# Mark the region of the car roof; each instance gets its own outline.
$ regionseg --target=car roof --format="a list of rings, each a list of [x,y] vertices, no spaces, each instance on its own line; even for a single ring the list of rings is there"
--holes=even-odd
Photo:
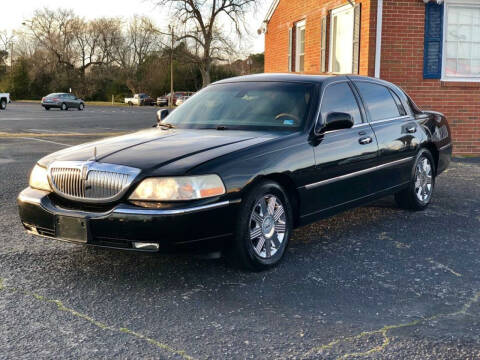
[[[261,73],[263,74],[258,74],[234,77],[215,82],[214,84],[230,83],[239,82],[252,82],[256,81],[263,82],[261,81],[282,82],[291,82],[314,83],[320,84],[326,82],[342,80],[354,80],[367,79],[370,81],[387,84],[389,83],[372,77],[353,75],[314,75],[306,74],[284,73]]]

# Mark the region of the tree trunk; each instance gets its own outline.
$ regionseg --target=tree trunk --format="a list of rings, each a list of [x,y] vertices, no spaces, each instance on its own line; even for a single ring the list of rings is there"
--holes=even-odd
[[[204,87],[208,86],[211,82],[211,73],[210,75],[211,69],[211,62],[209,61],[201,65],[200,67],[200,71],[202,76],[203,85],[201,86]]]

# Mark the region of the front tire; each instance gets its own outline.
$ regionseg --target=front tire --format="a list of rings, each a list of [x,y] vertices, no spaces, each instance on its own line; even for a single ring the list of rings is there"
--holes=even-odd
[[[50,107],[46,106],[43,108],[48,111],[49,109],[50,111]]]
[[[235,236],[233,242],[226,252],[227,260],[234,266],[249,270],[260,271],[274,267],[280,262],[284,255],[292,231],[293,217],[291,204],[287,195],[280,185],[271,181],[265,181],[255,186],[244,199],[237,222]]]
[[[84,104],[82,103],[80,103],[78,109],[79,111],[83,111],[84,109]]]
[[[430,203],[433,195],[435,180],[435,163],[432,155],[428,149],[421,149],[416,158],[414,166],[412,170],[411,180],[409,186],[405,189],[395,194],[395,199],[399,207],[402,208],[415,211],[420,211],[426,209]]]
[[[0,110],[5,110],[7,106],[7,103],[5,99],[2,99],[0,102]]]
[[[61,106],[60,110],[61,109],[63,111],[69,110],[68,109],[68,108],[66,104],[64,103],[62,103]]]

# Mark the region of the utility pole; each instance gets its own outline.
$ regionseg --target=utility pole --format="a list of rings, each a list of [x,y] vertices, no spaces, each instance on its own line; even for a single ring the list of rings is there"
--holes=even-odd
[[[173,101],[174,97],[174,88],[173,83],[174,85],[173,75],[174,77],[173,70],[173,65],[174,45],[174,30],[175,30],[173,26],[169,25],[169,29],[171,34],[171,44],[170,65],[170,96],[169,103],[171,109],[174,105]]]
[[[13,60],[13,40],[11,40],[10,43],[10,69],[12,74],[14,69]]]

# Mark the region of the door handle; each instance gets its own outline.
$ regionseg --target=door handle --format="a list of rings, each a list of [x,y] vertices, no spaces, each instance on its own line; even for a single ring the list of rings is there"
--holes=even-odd
[[[371,137],[363,137],[359,139],[359,143],[362,145],[366,145],[367,144],[372,143],[372,141],[373,141]]]
[[[409,126],[411,127],[407,127],[406,130],[408,133],[415,133],[417,131],[416,126]]]

